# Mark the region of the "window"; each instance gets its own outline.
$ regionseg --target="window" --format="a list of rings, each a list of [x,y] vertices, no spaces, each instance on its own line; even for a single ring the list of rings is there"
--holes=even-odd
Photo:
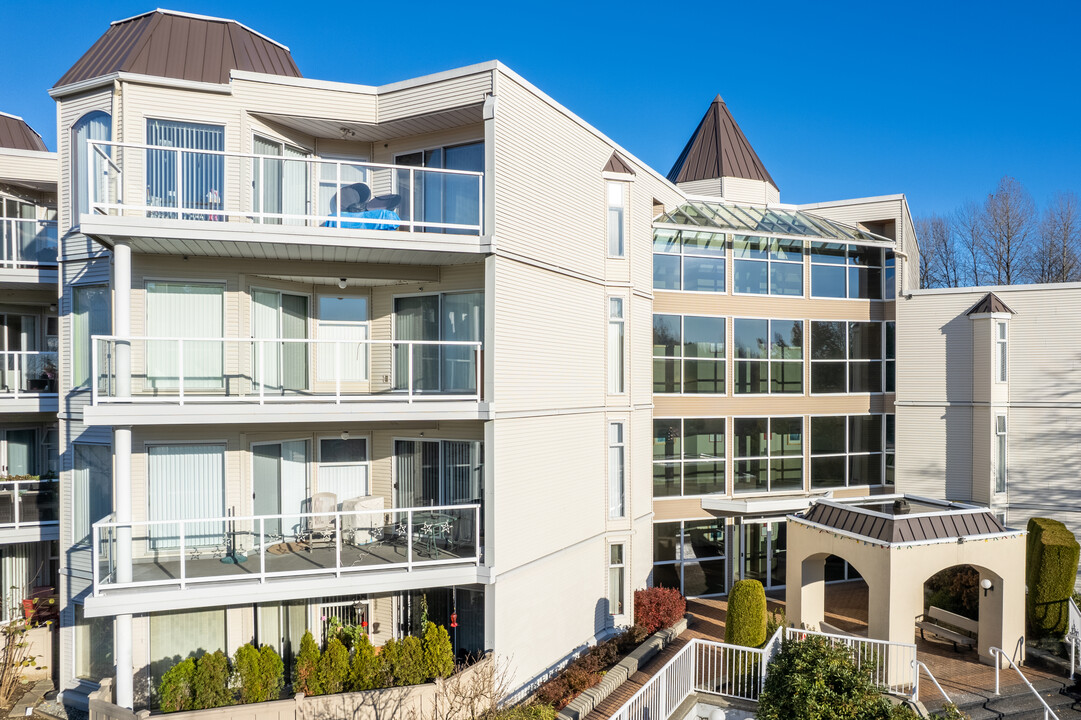
[[[734,274],[734,293],[763,294],[789,296],[803,296],[803,241],[796,240],[735,235],[733,239]]]
[[[608,257],[623,258],[625,254],[625,223],[626,187],[625,183],[607,182],[607,219],[608,241]]]
[[[310,163],[306,160],[311,156],[307,151],[276,140],[269,139],[256,135],[253,139],[253,154],[263,156],[279,156],[273,158],[253,157],[253,207],[256,213],[264,213],[270,216],[256,218],[260,222],[270,224],[305,224],[304,216],[308,214]]]
[[[396,507],[419,507],[432,505],[479,504],[483,497],[483,455],[481,443],[472,441],[406,440],[394,440],[394,482]]]
[[[92,525],[112,513],[113,508],[112,455],[110,446],[76,443],[73,446],[73,505],[72,542],[76,544],[90,543]]]
[[[689,597],[714,596],[726,592],[725,541],[725,521],[719,518],[654,523],[654,555],[653,586],[676,588]]]
[[[609,518],[621,518],[625,516],[625,455],[624,424],[620,422],[614,422],[608,424],[609,430]]]
[[[318,491],[322,492],[334,492],[339,502],[350,499],[369,495],[368,439],[364,438],[345,438],[335,437],[319,439]]]
[[[737,418],[733,420],[734,462],[734,492],[739,493],[799,490],[803,488],[803,419],[798,417],[783,417],[779,418]]]
[[[415,228],[420,231],[456,234],[474,231],[444,228],[443,225],[480,226],[480,184],[476,176],[427,172],[420,170],[410,170],[397,170],[395,193],[401,194],[402,202],[398,210],[402,220],[437,223],[437,226]],[[420,168],[439,168],[479,172],[484,170],[484,142],[477,142],[450,147],[442,147],[402,154],[395,157],[395,164]]]
[[[883,446],[883,415],[865,415],[861,416],[836,416],[814,417],[810,418],[810,476],[812,489],[880,485],[884,483]],[[887,462],[891,467],[892,480],[892,453]]]
[[[88,146],[88,141],[111,141],[111,116],[103,111],[95,111],[82,116],[72,128],[72,137],[74,146],[72,150],[73,165],[72,170],[75,176],[73,206],[76,216],[72,220],[73,226],[78,224],[78,215],[88,213],[91,201],[106,201],[105,191],[108,163],[102,155],[111,156],[111,148],[100,146],[95,149]],[[94,185],[92,189],[88,186],[92,175]]]
[[[625,585],[625,544],[609,544],[608,573],[608,611],[610,615],[624,615]]]
[[[996,322],[996,355],[997,359],[996,382],[1003,383],[1008,382],[1008,328],[1006,322]]]
[[[484,336],[483,321],[483,294],[479,292],[452,293],[395,297],[394,302],[394,339],[398,341],[443,341],[461,343],[481,342]],[[479,357],[479,347],[472,345],[410,345],[404,342],[394,347],[394,388],[402,390],[412,387],[413,392],[432,392],[473,393],[477,391],[477,361]],[[412,377],[410,377],[410,357],[412,357]]]
[[[74,613],[74,673],[76,678],[88,680],[95,682],[112,675],[114,671],[113,639],[113,617],[86,618],[82,604],[73,603]]]
[[[733,336],[735,351],[734,394],[777,394],[790,393],[803,394],[803,321],[752,319],[733,319]]]
[[[149,521],[177,521],[200,518],[219,518],[225,514],[225,481],[224,476],[225,446],[218,444],[183,444],[179,445],[147,445]],[[225,534],[225,526],[221,520],[197,520],[184,522],[186,548],[220,545]],[[180,522],[154,523],[148,527],[150,550],[180,549]]]
[[[653,369],[654,393],[725,394],[725,318],[670,315],[653,315],[653,344]]]
[[[726,235],[704,232],[656,230],[654,234],[653,279],[653,289],[679,290],[705,292],[725,292]]]
[[[146,318],[147,335],[181,338],[193,338],[183,343],[183,361],[184,378],[180,378],[179,343],[175,340],[148,340],[146,351],[146,383],[155,389],[177,389],[182,384],[185,389],[220,389],[224,387],[224,342],[218,338],[224,337],[224,286],[219,284],[164,282],[147,281],[146,286]]]
[[[72,384],[76,387],[89,387],[92,364],[91,357],[97,349],[92,346],[91,337],[95,335],[109,335],[111,328],[111,307],[108,287],[104,285],[73,286],[73,308],[72,325],[73,343]]]
[[[346,383],[368,380],[368,362],[369,314],[367,297],[343,297],[319,296],[318,301],[317,336],[321,340],[332,340],[337,342],[317,342],[317,379],[321,381],[334,381],[339,378]]]
[[[725,418],[720,418],[654,419],[653,460],[653,497],[692,496],[726,492],[725,461]]]
[[[881,248],[834,243],[812,242],[810,246],[811,276],[811,296],[825,298],[881,299],[883,280],[883,252]],[[892,279],[892,265],[889,272]]]
[[[886,485],[893,485],[895,482],[895,414],[885,414],[885,465],[884,480]]]
[[[995,480],[995,493],[1006,493],[1007,483],[1007,420],[1006,415],[996,415],[996,457]]]
[[[884,299],[891,300],[895,299],[896,295],[896,257],[893,251],[885,250],[885,257],[884,282],[883,295]]]
[[[184,209],[181,219],[208,220],[221,220],[220,212],[224,206],[225,171],[224,144],[224,126],[147,118],[147,144],[171,149],[147,149],[146,154],[146,189],[148,206]],[[176,218],[177,212],[152,212],[149,217]]]
[[[608,298],[609,303],[608,338],[608,356],[609,360],[608,375],[608,392],[614,394],[624,393],[625,343],[625,332],[624,299],[615,297]]]
[[[888,353],[884,347],[882,322],[832,322],[812,321],[811,326],[811,393],[816,394],[867,393],[881,393],[884,381],[883,375],[892,371],[893,361],[889,363],[890,367],[884,370],[882,357]]]
[[[896,388],[896,323],[892,321],[885,323],[885,348],[884,359],[885,357],[884,370],[885,374],[884,381],[885,392],[895,392]]]
[[[181,659],[200,656],[204,654],[226,649],[227,626],[226,609],[215,609],[149,613],[149,664],[152,689],[159,689],[162,676]]]

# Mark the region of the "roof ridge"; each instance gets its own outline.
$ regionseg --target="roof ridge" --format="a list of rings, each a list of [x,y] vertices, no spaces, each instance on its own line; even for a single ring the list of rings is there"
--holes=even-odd
[[[288,51],[289,47],[282,43],[232,18],[227,18],[161,8],[157,8],[152,10],[122,19],[111,22],[110,26],[121,24],[129,21],[138,19],[156,13],[215,22],[229,23],[234,24]]]

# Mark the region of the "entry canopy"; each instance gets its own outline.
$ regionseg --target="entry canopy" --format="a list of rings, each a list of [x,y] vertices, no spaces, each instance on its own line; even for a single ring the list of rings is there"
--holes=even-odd
[[[654,221],[656,227],[670,226],[761,235],[778,235],[832,242],[839,242],[894,246],[891,240],[830,220],[801,211],[755,206],[748,206],[702,201],[690,201],[668,212],[661,213]]]

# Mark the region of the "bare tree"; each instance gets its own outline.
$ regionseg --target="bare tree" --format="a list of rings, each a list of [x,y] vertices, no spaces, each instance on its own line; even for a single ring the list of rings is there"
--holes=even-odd
[[[1081,202],[1073,192],[1058,193],[1044,212],[1039,228],[1039,239],[1037,249],[1033,257],[1032,277],[1034,281],[1044,283],[1081,281]]]
[[[933,215],[916,220],[917,232],[921,240],[920,257],[920,288],[946,287],[956,287],[960,285],[960,264],[954,237],[949,224],[944,217]]]
[[[1019,181],[1006,175],[1000,181],[995,191],[989,194],[983,206],[980,251],[990,280],[999,285],[1008,285],[1024,282],[1030,270],[1032,256],[1031,240],[1036,231],[1037,213],[1035,203]]]
[[[963,274],[970,281],[972,285],[979,286],[984,275],[984,260],[982,250],[984,243],[983,234],[982,209],[974,202],[968,201],[956,211],[951,219],[951,232],[957,243],[959,257],[963,266]]]

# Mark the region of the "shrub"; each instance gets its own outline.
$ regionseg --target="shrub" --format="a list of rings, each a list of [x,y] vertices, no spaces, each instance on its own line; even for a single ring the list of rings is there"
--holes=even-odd
[[[760,647],[766,642],[767,621],[765,593],[762,584],[756,580],[739,580],[734,583],[729,594],[727,614],[725,626],[725,642],[746,647]]]
[[[376,654],[375,650],[366,633],[357,640],[352,658],[348,683],[349,690],[355,692],[381,688],[387,685],[382,656]]]
[[[625,630],[617,637],[617,641],[620,654],[626,655],[647,639],[649,635],[643,626],[635,624],[629,627]]]
[[[1026,546],[1027,617],[1030,637],[1062,637],[1066,631],[1068,620],[1068,606],[1067,599],[1071,597],[1076,579],[1081,548],[1073,534],[1060,522],[1045,518],[1031,518],[1028,524],[1028,534]]]
[[[647,634],[652,634],[657,631],[671,626],[682,618],[686,611],[686,601],[677,589],[655,587],[634,591],[634,623],[644,628]]]
[[[536,702],[528,705],[522,705],[493,710],[480,716],[481,720],[555,720],[557,712],[553,706]]]
[[[423,638],[423,651],[427,678],[442,678],[451,675],[454,670],[454,652],[448,631],[443,627],[429,622],[426,627]]]
[[[380,651],[384,672],[385,686],[389,687],[398,684],[397,677],[401,660],[401,644],[392,637],[385,642]]]
[[[236,683],[238,687],[240,702],[245,704],[263,702],[279,698],[284,685],[284,663],[273,647],[265,646],[260,649],[249,643],[239,648],[234,655],[233,663]]]
[[[299,651],[294,664],[293,677],[293,692],[302,692],[308,696],[314,696],[322,694],[319,675],[320,652],[311,632],[306,630],[302,638]]]
[[[777,630],[787,627],[787,622],[785,609],[781,608],[780,610],[768,613],[766,629],[767,640],[773,637]]]
[[[966,565],[952,567],[937,573],[928,580],[926,585],[930,593],[927,599],[927,605],[937,607],[978,621],[979,599],[979,573],[975,568]]]
[[[414,636],[408,636],[401,641],[399,662],[395,671],[396,685],[403,686],[422,684],[428,680],[427,669],[425,662],[424,650],[422,641]]]
[[[193,689],[192,685],[195,668],[195,659],[188,658],[175,665],[163,674],[159,689],[160,707],[163,712],[175,712],[193,709]]]
[[[318,665],[318,675],[321,694],[332,694],[342,692],[349,674],[349,654],[341,640],[333,636],[327,643],[326,648],[321,655]]]
[[[221,650],[205,654],[196,661],[194,672],[192,676],[193,698],[193,709],[207,709],[228,706],[234,704],[234,698],[230,685],[231,675],[228,658]]]
[[[260,669],[261,675],[268,700],[280,699],[284,687],[284,662],[275,649],[270,646],[265,646],[260,649]]]

